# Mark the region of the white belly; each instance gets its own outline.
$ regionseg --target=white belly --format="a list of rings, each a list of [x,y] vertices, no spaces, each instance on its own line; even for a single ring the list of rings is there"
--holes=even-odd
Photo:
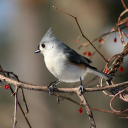
[[[45,59],[44,57],[46,65],[49,71],[56,77],[62,81],[67,82],[75,82],[80,81],[80,76],[82,80],[86,74],[86,69],[84,69],[75,65],[71,63],[67,63],[69,62],[65,59],[65,56],[61,56],[61,59],[60,56],[56,56],[54,57],[49,59],[49,57],[45,57]]]

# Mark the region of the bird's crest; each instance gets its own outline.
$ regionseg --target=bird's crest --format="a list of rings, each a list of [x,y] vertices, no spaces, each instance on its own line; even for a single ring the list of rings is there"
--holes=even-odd
[[[53,41],[57,38],[52,34],[51,28],[51,26],[49,29],[43,37],[40,43],[45,42],[46,43],[52,41]]]

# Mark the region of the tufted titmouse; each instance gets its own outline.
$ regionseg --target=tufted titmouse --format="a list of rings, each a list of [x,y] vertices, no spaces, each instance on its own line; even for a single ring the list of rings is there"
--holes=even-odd
[[[41,53],[44,55],[44,59],[46,66],[51,73],[60,80],[57,82],[56,82],[49,87],[49,92],[53,91],[55,85],[62,81],[63,82],[74,82],[81,81],[81,85],[79,87],[80,91],[83,92],[83,88],[82,81],[84,78],[84,77],[88,72],[99,76],[104,78],[109,81],[110,79],[110,82],[113,77],[109,75],[104,73],[101,71],[97,70],[97,68],[90,66],[91,60],[83,56],[82,56],[72,49],[62,42],[57,39],[52,33],[51,28],[46,32],[46,33],[40,42],[39,47],[38,45],[38,50],[35,51],[35,53]]]

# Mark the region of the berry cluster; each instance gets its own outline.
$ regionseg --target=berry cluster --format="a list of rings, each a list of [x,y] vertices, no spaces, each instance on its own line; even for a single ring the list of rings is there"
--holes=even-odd
[[[92,53],[90,52],[91,51],[87,52],[86,51],[82,54],[85,55],[87,54],[89,58],[90,57],[92,56]]]

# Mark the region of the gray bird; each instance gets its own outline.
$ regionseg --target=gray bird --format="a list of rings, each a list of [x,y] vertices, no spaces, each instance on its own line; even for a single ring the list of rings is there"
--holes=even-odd
[[[57,78],[60,80],[54,83],[49,87],[49,91],[52,92],[54,88],[55,85],[62,81],[63,82],[69,82],[73,83],[74,82],[81,81],[79,88],[82,94],[83,90],[83,88],[82,81],[88,72],[96,75],[100,77],[104,78],[109,81],[112,81],[110,80],[114,78],[113,77],[103,72],[98,70],[97,68],[90,66],[91,60],[79,54],[64,43],[56,38],[52,33],[51,28],[46,32],[46,33],[40,42],[40,43],[37,50],[36,49],[35,53],[41,53],[44,55],[44,59],[46,66],[51,73]]]

